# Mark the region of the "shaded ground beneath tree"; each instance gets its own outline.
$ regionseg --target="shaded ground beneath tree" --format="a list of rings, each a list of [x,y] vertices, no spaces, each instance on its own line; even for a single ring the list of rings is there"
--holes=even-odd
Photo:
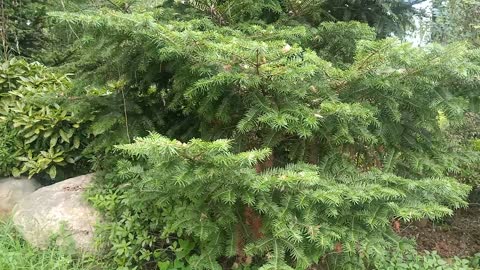
[[[426,250],[431,251],[436,250],[442,257],[455,257],[453,256],[464,257],[471,256],[480,252],[480,204],[473,204],[467,209],[458,210],[452,217],[444,221],[440,222],[423,221],[410,224],[404,224],[401,229],[401,235],[407,237],[416,239],[417,243],[417,248],[420,252]]]

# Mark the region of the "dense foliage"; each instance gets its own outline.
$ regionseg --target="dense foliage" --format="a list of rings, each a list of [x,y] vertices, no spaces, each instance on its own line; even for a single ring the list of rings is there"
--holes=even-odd
[[[453,41],[466,40],[475,44],[478,46],[480,43],[480,5],[479,1],[465,0],[448,1],[444,0],[433,0],[433,14],[431,31],[433,40],[439,42],[448,43]]]
[[[404,253],[398,253],[385,257],[384,260],[379,260],[376,266],[378,269],[393,270],[431,269],[446,270],[460,270],[477,269],[480,265],[480,256],[476,255],[471,259],[462,259],[457,257],[453,258],[450,262],[439,256],[435,251],[431,252],[427,251],[422,255],[417,254],[413,251],[408,250]]]
[[[105,176],[105,180],[117,188],[108,189],[107,194],[94,196],[93,203],[105,211],[113,223],[104,237],[113,243],[111,250],[117,264],[130,267],[148,262],[155,258],[156,262],[169,260],[172,242],[191,242],[194,248],[184,257],[192,269],[221,269],[218,259],[227,257],[233,260],[229,262],[223,262],[227,268],[240,264],[262,265],[261,269],[304,269],[326,258],[327,254],[337,252],[342,254],[335,260],[344,260],[343,269],[361,269],[365,260],[384,256],[386,248],[400,245],[390,223],[395,219],[411,220],[423,217],[436,218],[452,212],[448,207],[458,207],[464,204],[463,200],[465,193],[469,188],[449,179],[433,178],[415,180],[407,179],[375,170],[358,175],[339,175],[332,177],[313,165],[299,164],[258,172],[254,166],[269,157],[270,152],[266,150],[251,151],[233,154],[228,141],[220,140],[212,142],[193,140],[186,144],[153,134],[132,144],[118,147],[135,161],[121,160],[115,170]],[[158,230],[159,234],[153,234],[149,232]]]
[[[195,137],[210,141],[222,138],[232,139],[233,154],[221,141],[209,143],[195,140],[183,147],[155,135],[123,147],[132,157],[119,163],[103,180],[105,184],[93,200],[107,215],[109,223],[104,227],[108,253],[120,267],[167,265],[172,261],[198,269],[253,265],[265,269],[296,267],[303,269],[320,261],[342,261],[342,267],[357,269],[399,244],[392,239],[397,219],[437,218],[450,213],[444,206],[459,207],[469,190],[450,178],[477,164],[479,156],[449,136],[437,120],[444,116],[450,123],[461,122],[466,112],[478,104],[480,53],[462,44],[416,48],[392,38],[376,40],[375,30],[357,22],[320,22],[306,13],[297,17],[295,8],[275,1],[221,1],[209,3],[201,1],[165,1],[163,5],[151,6],[135,3],[77,13],[50,13],[55,22],[72,27],[90,53],[77,56],[71,65],[83,70],[80,79],[93,78],[97,84],[111,83],[120,85],[123,100],[140,107],[150,129],[185,141]],[[312,237],[308,228],[319,228],[319,239]],[[271,152],[243,152],[269,147]],[[305,12],[321,8],[312,2]],[[294,183],[287,182],[282,176],[292,176]],[[238,226],[247,227],[239,236]],[[339,252],[340,256],[326,256],[331,252]],[[242,179],[229,184],[228,179]]]
[[[114,11],[91,12],[84,14],[53,14],[58,20],[85,28],[88,37],[101,42],[103,61],[97,60],[97,68],[89,70],[110,80],[124,80],[127,100],[141,100],[145,96],[150,98],[148,108],[155,108],[155,118],[150,118],[157,130],[170,136],[186,139],[200,137],[205,139],[234,138],[240,151],[264,146],[271,147],[279,162],[301,160],[315,162],[324,161],[326,168],[342,170],[350,163],[364,170],[372,167],[383,168],[404,176],[440,175],[458,171],[458,162],[474,163],[478,155],[451,150],[450,141],[439,127],[437,120],[440,110],[452,122],[461,120],[468,107],[478,105],[478,96],[479,52],[457,43],[449,47],[432,46],[425,48],[416,48],[393,39],[373,41],[371,31],[358,23],[321,24],[320,28],[304,26],[219,25],[207,19],[192,19],[189,11],[172,19],[163,15],[173,11],[168,7],[148,12],[127,14]],[[336,47],[344,47],[343,58],[339,59],[335,51],[321,39],[317,34],[328,32],[338,36]],[[355,32],[353,41],[357,48],[351,47],[352,35],[341,35],[347,29]]]
[[[37,58],[55,67],[53,71],[39,64],[16,59],[5,62],[0,70],[0,134],[4,139],[0,144],[0,168],[2,174],[47,174],[57,179],[91,170],[98,170],[97,186],[91,190],[90,201],[106,215],[98,232],[103,254],[118,269],[307,269],[316,265],[327,265],[333,269],[385,269],[420,264],[417,255],[394,254],[404,249],[405,242],[397,236],[401,222],[425,218],[438,219],[451,214],[453,209],[465,206],[470,185],[477,185],[480,151],[476,151],[476,118],[480,102],[480,51],[469,43],[433,44],[419,48],[391,36],[403,37],[417,12],[412,6],[424,1],[227,0],[100,1],[61,1],[61,5],[49,5],[49,30],[42,32],[48,41]],[[444,262],[434,255],[425,257],[424,265],[441,267]],[[466,261],[456,260],[457,267],[469,267]],[[58,167],[68,172],[57,175]]]
[[[0,66],[0,87],[2,94],[0,98],[0,121],[2,142],[0,148],[1,155],[0,162],[1,174],[18,176],[22,174],[34,175],[43,172],[47,172],[51,178],[55,178],[57,174],[57,167],[75,163],[80,157],[80,145],[87,139],[82,131],[83,120],[76,118],[74,114],[59,103],[53,102],[57,97],[67,95],[72,82],[64,75],[56,75],[38,63],[29,64],[25,61],[12,59]]]
[[[2,52],[0,59],[7,59],[11,56],[17,56],[32,57],[36,52],[42,48],[47,39],[44,28],[46,23],[46,18],[47,9],[50,1],[46,0],[15,0],[7,1],[3,0],[1,3],[1,11],[0,15],[1,19],[1,27],[0,34],[2,41],[0,45]]]
[[[47,173],[51,179],[62,179],[89,171],[93,167],[95,169],[114,145],[129,142],[125,124],[124,104],[117,94],[116,85],[110,85],[103,88],[94,88],[75,90],[71,81],[68,76],[55,73],[39,63],[28,63],[24,60],[12,59],[3,64],[0,68],[0,133],[3,139],[0,144],[0,172],[4,175],[26,175],[30,176]],[[131,136],[138,136],[148,132],[139,133],[140,128],[135,129],[136,125],[143,127],[149,123],[142,124],[141,117],[135,118],[140,108],[131,105],[128,111],[133,119],[141,121],[131,125]]]

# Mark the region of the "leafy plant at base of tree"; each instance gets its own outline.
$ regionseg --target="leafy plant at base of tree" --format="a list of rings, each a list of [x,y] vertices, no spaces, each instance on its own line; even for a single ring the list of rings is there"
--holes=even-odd
[[[22,60],[13,59],[2,64],[0,68],[0,88],[2,93],[0,99],[0,122],[3,141],[0,149],[3,154],[0,160],[2,175],[11,175],[18,176],[22,174],[34,175],[45,172],[53,179],[57,176],[57,168],[76,163],[81,157],[82,144],[86,143],[86,134],[83,128],[86,119],[78,119],[71,112],[62,107],[60,101],[62,96],[67,96],[71,83],[68,78],[51,72],[38,63],[28,63]]]
[[[339,259],[360,257],[369,258],[390,247],[400,245],[391,224],[396,219],[413,220],[425,217],[434,219],[453,213],[450,209],[465,206],[464,199],[470,188],[449,178],[407,179],[373,170],[356,176],[340,175],[333,177],[324,173],[316,166],[304,164],[291,164],[281,168],[272,168],[259,173],[255,168],[258,163],[266,160],[270,154],[270,150],[259,150],[232,154],[229,140],[206,142],[194,139],[187,143],[167,139],[155,133],[132,144],[118,146],[118,150],[129,159],[120,160],[114,170],[105,174],[103,180],[107,184],[103,190],[91,196],[90,200],[107,215],[102,234],[106,244],[111,243],[109,254],[120,267],[132,267],[176,259],[173,243],[193,243],[194,247],[188,255],[183,257],[192,269],[221,269],[220,262],[225,267],[254,264],[264,269],[306,269],[332,253],[340,253]],[[362,260],[358,260],[350,269],[362,267]]]
[[[77,89],[66,75],[58,75],[37,62],[31,63],[17,59],[13,59],[0,66],[0,88],[2,95],[0,99],[0,131],[4,139],[0,144],[0,174],[17,176],[25,174],[32,176],[36,174],[47,173],[51,178],[55,178],[58,169],[67,166],[67,170],[59,170],[59,179],[80,174],[90,169],[86,162],[92,163],[92,167],[98,168],[111,151],[114,145],[128,142],[132,138],[148,134],[148,130],[155,130],[153,121],[143,113],[145,107],[139,107],[138,100],[130,101],[122,99],[122,81],[113,82],[102,88]],[[127,124],[126,112],[131,119]]]
[[[421,270],[426,269],[449,270],[469,270],[478,269],[479,266],[478,261],[478,256],[474,256],[472,259],[455,257],[451,259],[447,259],[440,257],[434,250],[433,252],[425,251],[425,254],[419,254],[414,250],[407,250],[405,252],[389,254],[383,258],[379,258],[375,263],[374,269],[385,270],[412,270],[416,269]]]

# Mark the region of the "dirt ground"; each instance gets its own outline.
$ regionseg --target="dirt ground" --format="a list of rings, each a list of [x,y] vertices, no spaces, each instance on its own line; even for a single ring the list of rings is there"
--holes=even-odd
[[[454,216],[443,222],[435,222],[427,221],[417,222],[410,224],[402,224],[400,235],[407,237],[412,237],[416,239],[417,243],[417,250],[422,251],[427,250],[431,251],[436,250],[442,257],[465,257],[480,253],[480,205],[476,204],[466,209],[458,210]]]

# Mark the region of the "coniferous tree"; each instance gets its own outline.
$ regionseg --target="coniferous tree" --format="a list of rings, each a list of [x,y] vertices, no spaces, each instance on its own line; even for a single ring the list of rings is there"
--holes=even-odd
[[[416,9],[415,5],[425,2],[425,0],[403,0],[385,1],[357,0],[353,1],[345,0],[340,1],[330,0],[323,2],[329,14],[334,18],[333,21],[358,21],[366,23],[375,28],[380,37],[387,37],[392,35],[396,35],[402,37],[410,30],[414,29],[414,16],[423,16],[422,12]]]
[[[475,100],[477,66],[469,64],[478,60],[478,54],[461,46],[442,47],[432,46],[428,50],[411,47],[391,39],[379,41],[363,41],[358,44],[354,57],[353,48],[343,54],[348,58],[339,62],[334,56],[336,52],[329,47],[326,41],[316,43],[326,36],[324,28],[332,34],[355,30],[360,38],[372,39],[371,31],[354,23],[330,25],[325,23],[319,28],[304,26],[278,27],[240,24],[234,27],[223,26],[209,20],[191,19],[188,11],[184,20],[179,17],[173,21],[158,14],[169,13],[168,8],[152,13],[127,13],[112,11],[89,14],[58,14],[58,18],[72,25],[82,24],[97,41],[106,40],[102,48],[105,59],[100,61],[95,73],[111,79],[126,79],[128,91],[133,97],[144,94],[159,100],[158,109],[178,115],[175,125],[166,124],[162,132],[187,139],[194,136],[210,139],[225,137],[236,138],[241,150],[264,146],[273,147],[276,152],[287,154],[291,160],[322,160],[342,146],[341,152],[352,154],[347,159],[356,163],[379,165],[380,160],[391,156],[393,161],[398,161],[410,176],[426,171],[440,175],[456,167],[450,158],[444,159],[445,139],[437,124],[438,111],[442,111],[452,120],[461,119],[469,99]],[[338,46],[348,50],[349,39],[339,40]],[[317,55],[335,60],[334,64],[343,64],[339,69]],[[319,154],[306,152],[315,144]],[[313,50],[302,48],[311,44],[318,47]]]
[[[478,99],[480,53],[462,44],[417,48],[393,38],[376,40],[375,30],[357,22],[325,22],[300,11],[309,11],[321,2],[311,1],[308,9],[293,9],[294,1],[166,1],[152,7],[141,2],[124,5],[115,2],[108,8],[72,13],[50,13],[53,20],[69,27],[79,35],[78,42],[90,50],[69,64],[81,69],[78,79],[97,78],[96,82],[121,81],[121,90],[104,94],[123,103],[126,117],[128,104],[134,104],[151,130],[185,141],[198,137],[211,143],[195,140],[185,144],[156,135],[119,147],[127,157],[104,177],[107,186],[92,201],[105,211],[110,223],[105,234],[114,241],[111,254],[118,265],[128,267],[186,259],[194,269],[218,269],[220,261],[227,268],[236,264],[247,265],[253,258],[262,269],[305,269],[330,253],[337,252],[356,269],[391,246],[393,230],[398,227],[398,219],[438,218],[451,212],[448,207],[462,207],[468,188],[449,177],[478,161],[478,153],[466,151],[448,137],[438,122],[440,114],[451,121],[462,121],[467,108],[475,106]],[[187,259],[171,242],[178,238],[190,248]],[[254,229],[248,229],[236,239],[234,226],[253,225]],[[104,125],[106,133],[116,117],[107,117]],[[227,242],[238,249],[225,254]],[[230,146],[221,137],[233,140]]]
[[[233,154],[229,140],[206,142],[196,139],[186,143],[168,139],[155,133],[130,144],[117,147],[128,159],[119,161],[115,169],[107,173],[103,178],[110,185],[114,182],[116,189],[105,188],[91,199],[95,205],[106,213],[106,219],[113,222],[100,229],[110,253],[119,266],[132,268],[140,264],[157,264],[162,269],[174,269],[186,263],[185,269],[222,269],[221,264],[227,269],[252,266],[275,270],[307,269],[322,259],[332,263],[336,269],[368,269],[364,262],[385,256],[385,251],[402,245],[391,227],[392,217],[409,220],[425,217],[435,218],[450,213],[449,207],[464,205],[463,196],[468,187],[449,179],[429,178],[414,181],[376,170],[351,176],[344,175],[328,176],[316,166],[304,164],[291,164],[282,168],[270,169],[260,174],[254,169],[255,165],[269,157],[270,150],[257,150]],[[170,250],[177,255],[172,259],[165,250]]]

